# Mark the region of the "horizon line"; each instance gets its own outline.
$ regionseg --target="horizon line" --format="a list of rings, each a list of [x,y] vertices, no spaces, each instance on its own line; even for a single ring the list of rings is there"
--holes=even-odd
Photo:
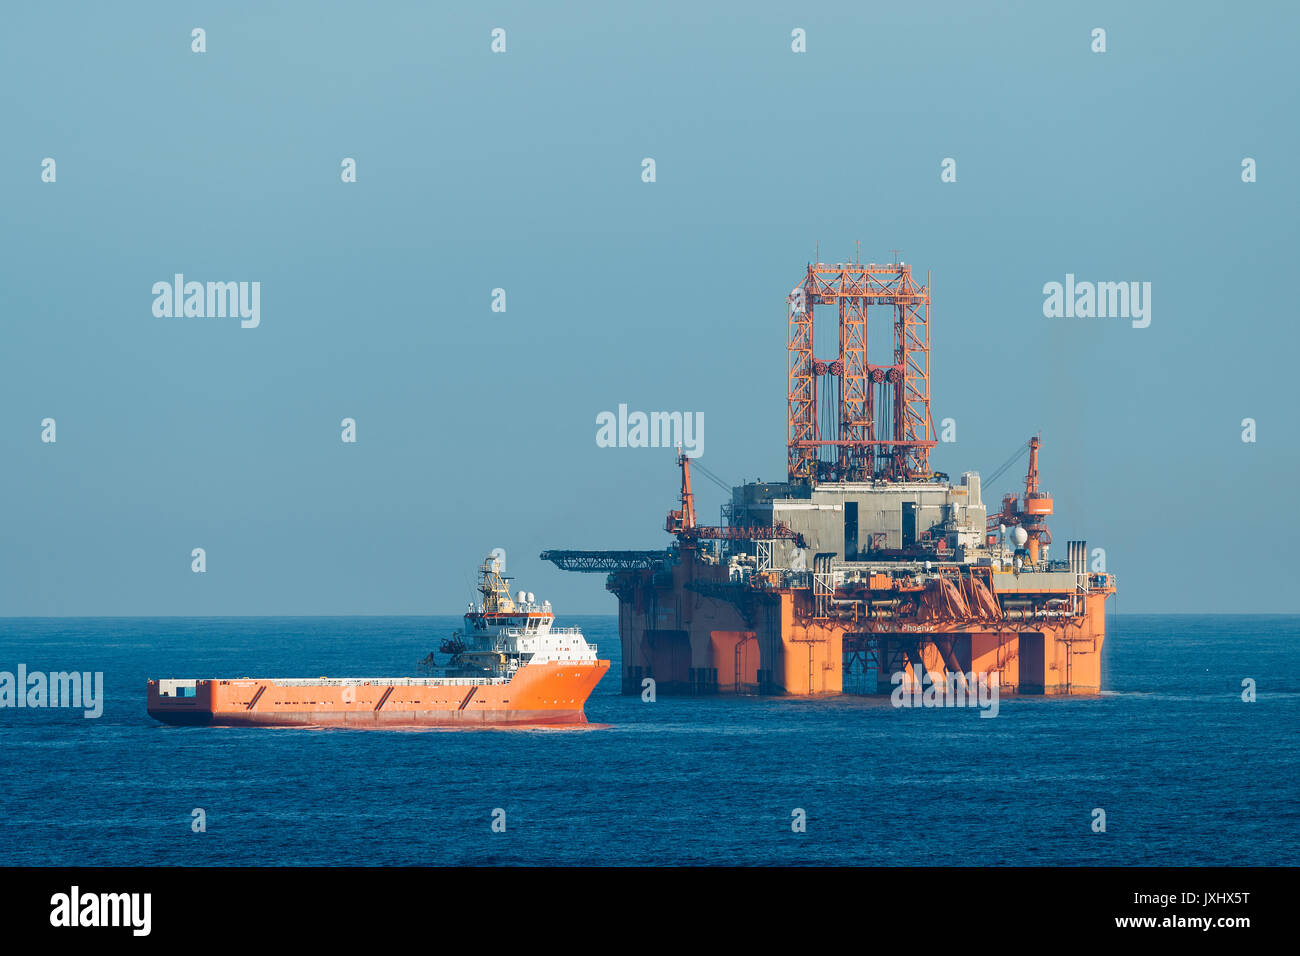
[[[419,613],[314,613],[223,614],[102,614],[0,615],[0,621],[13,620],[137,619],[212,619],[331,618],[462,617],[463,613],[441,614]],[[1112,611],[1107,613],[1106,617],[1153,616],[1176,617],[1203,616],[1261,617],[1280,616],[1300,616],[1300,610],[1289,611]],[[570,612],[566,615],[556,615],[557,620],[563,616],[596,616],[618,618],[618,612]]]

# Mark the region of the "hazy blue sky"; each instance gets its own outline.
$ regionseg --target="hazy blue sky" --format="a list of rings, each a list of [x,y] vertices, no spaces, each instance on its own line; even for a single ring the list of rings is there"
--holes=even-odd
[[[1043,432],[1042,482],[1057,498],[1053,534],[1106,548],[1122,611],[1294,611],[1297,323],[1291,289],[1297,250],[1297,13],[1294,4],[853,3],[785,4],[469,4],[10,4],[0,16],[0,254],[0,614],[457,613],[472,596],[473,566],[493,546],[505,547],[519,584],[569,612],[615,612],[600,576],[568,575],[536,560],[543,548],[660,547],[678,483],[671,450],[597,448],[595,415],[618,408],[703,412],[705,465],[733,481],[784,476],[786,298],[820,243],[823,260],[888,260],[891,248],[933,278],[933,416],[956,418],[959,440],[935,451],[937,469],[991,471],[1035,430]],[[179,272],[196,281],[260,281],[262,323],[154,317],[152,285]],[[1082,280],[1152,282],[1152,321],[1044,318],[1042,286],[1070,273]],[[703,483],[697,505],[713,521],[723,494]],[[993,503],[1023,480],[1020,467],[984,495]],[[340,442],[342,418],[357,419],[357,444]],[[507,53],[490,53],[492,28],[507,29]],[[342,158],[357,159],[358,182],[340,182]],[[207,549],[207,573],[190,572],[192,548]],[[206,29],[207,53],[191,53],[191,28]],[[944,157],[957,160],[957,183],[939,182]],[[41,443],[43,418],[57,419],[57,444]],[[1106,29],[1107,53],[1090,51],[1092,28]],[[1257,160],[1258,182],[1242,183],[1242,158]],[[807,53],[791,53],[793,28],[807,30]],[[1258,442],[1242,443],[1244,417],[1258,420]],[[507,289],[507,312],[490,311],[494,287]],[[657,182],[641,182],[642,158],[656,159]],[[41,182],[43,158],[57,160],[57,182]]]

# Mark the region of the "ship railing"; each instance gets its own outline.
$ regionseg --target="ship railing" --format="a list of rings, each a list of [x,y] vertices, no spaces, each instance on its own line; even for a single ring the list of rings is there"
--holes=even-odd
[[[465,686],[493,684],[498,680],[494,678],[468,678],[433,678],[325,678],[273,679],[273,683],[278,686],[356,686],[369,685],[392,686],[440,686],[451,682]]]
[[[525,659],[532,657],[535,652],[528,651],[522,652],[506,646],[505,642],[499,642],[493,649],[495,653],[502,654],[513,660],[521,657]],[[598,645],[585,642],[585,647],[576,649],[580,653],[590,653],[593,657],[598,654]],[[564,648],[567,651],[572,649]],[[581,660],[586,658],[577,658]]]
[[[496,653],[505,655],[513,661],[520,658],[527,660],[533,657],[536,652],[520,652],[512,648],[507,647],[504,642],[498,642],[493,649]],[[584,642],[585,647],[576,649],[578,653],[590,654],[593,660],[598,653],[598,645]],[[572,659],[581,662],[587,660],[585,656]],[[566,652],[571,649],[561,649]]]
[[[501,629],[498,636],[515,638],[522,637],[551,636],[557,635],[566,636],[581,636],[581,629],[577,627],[557,628],[550,628],[544,632],[536,630],[529,631],[523,628],[514,627]]]

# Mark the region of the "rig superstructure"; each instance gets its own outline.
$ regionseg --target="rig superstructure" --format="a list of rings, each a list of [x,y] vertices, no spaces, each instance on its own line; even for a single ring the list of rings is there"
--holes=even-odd
[[[1065,560],[1049,560],[1051,497],[1038,486],[1039,437],[1033,437],[993,478],[1029,451],[1024,497],[1007,494],[998,513],[987,514],[978,472],[964,472],[956,484],[929,466],[936,435],[930,413],[930,282],[918,283],[908,264],[814,263],[788,298],[788,420],[786,481],[735,486],[719,527],[697,524],[689,458],[679,453],[680,506],[669,513],[665,528],[677,541],[663,551],[546,551],[541,557],[566,570],[607,573],[607,588],[618,597],[624,693],[640,693],[647,677],[664,693],[834,694],[853,689],[888,693],[899,679],[943,681],[961,675],[997,673],[1001,689],[1024,694],[1086,694],[1100,691],[1106,600],[1117,588],[1113,575],[1088,570],[1086,542],[1069,541]],[[838,311],[839,355],[831,361],[814,356],[814,312],[820,306]],[[868,360],[868,310],[887,313],[894,345],[887,365]]]

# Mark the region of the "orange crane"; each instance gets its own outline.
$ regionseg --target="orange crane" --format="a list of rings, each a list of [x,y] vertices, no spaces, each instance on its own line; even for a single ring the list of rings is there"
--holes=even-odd
[[[681,544],[689,544],[702,539],[727,540],[792,540],[800,548],[805,547],[804,537],[781,522],[775,520],[771,526],[697,526],[690,472],[690,457],[678,450],[678,463],[682,472],[681,493],[681,507],[668,513],[665,529],[676,536]]]
[[[988,522],[989,531],[994,532],[999,524],[1011,527],[1019,526],[1027,533],[1026,545],[1030,565],[1037,564],[1041,548],[1051,543],[1051,534],[1046,524],[1046,518],[1053,513],[1053,501],[1051,495],[1041,490],[1039,482],[1038,453],[1042,441],[1038,435],[1029,440],[1029,461],[1022,507],[1018,507],[1020,501],[1015,494],[1008,494],[1003,497],[1001,512],[990,515]]]

